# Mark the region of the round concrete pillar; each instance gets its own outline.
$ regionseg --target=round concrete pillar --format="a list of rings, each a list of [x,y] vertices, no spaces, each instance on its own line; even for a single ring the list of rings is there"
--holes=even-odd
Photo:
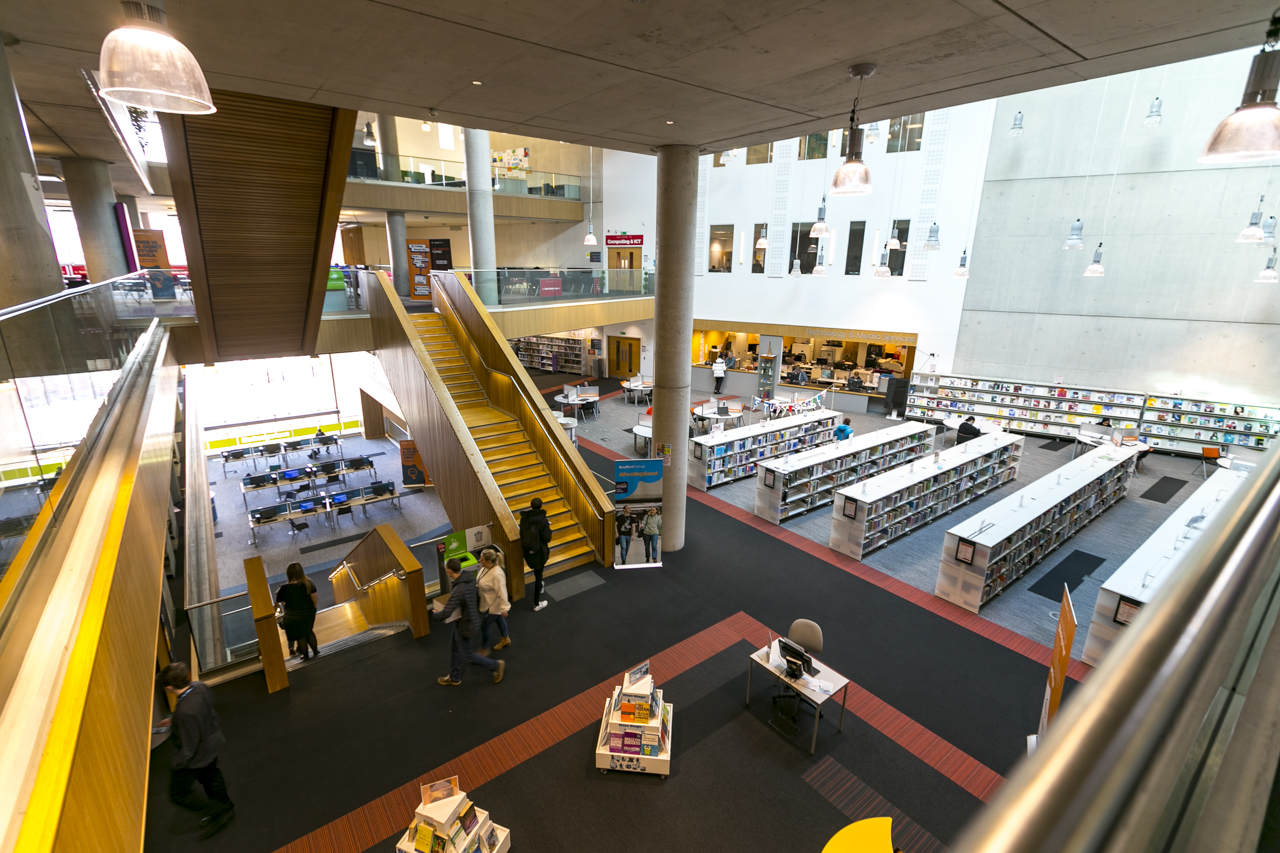
[[[493,205],[491,157],[488,131],[464,128],[464,146],[466,161],[468,226],[473,285],[485,305],[498,305],[496,246]]]
[[[385,181],[401,182],[403,180],[399,155],[397,130],[394,116],[385,114],[376,114],[376,131],[377,147],[381,160],[379,172],[381,179]]]
[[[408,297],[410,293],[411,270],[409,268],[405,215],[404,211],[387,211],[385,215],[388,240],[389,261],[392,273],[392,281],[396,292],[402,296]]]
[[[62,158],[61,162],[67,191],[75,218],[84,253],[90,281],[97,282],[127,274],[129,269],[114,208],[115,198],[107,161],[84,158]]]

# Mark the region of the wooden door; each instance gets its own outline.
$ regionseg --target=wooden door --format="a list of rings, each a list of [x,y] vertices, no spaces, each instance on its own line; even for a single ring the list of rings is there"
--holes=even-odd
[[[613,378],[624,379],[631,378],[639,373],[640,340],[636,339],[617,337],[610,337],[609,375]]]

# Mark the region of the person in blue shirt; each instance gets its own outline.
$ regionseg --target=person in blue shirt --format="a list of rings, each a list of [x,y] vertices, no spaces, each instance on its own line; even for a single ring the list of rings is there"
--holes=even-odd
[[[842,441],[851,437],[853,433],[850,425],[852,420],[846,417],[842,423],[835,428],[834,434],[836,441]]]

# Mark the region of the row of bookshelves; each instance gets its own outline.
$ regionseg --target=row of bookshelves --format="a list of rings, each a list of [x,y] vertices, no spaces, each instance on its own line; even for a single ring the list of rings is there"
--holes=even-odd
[[[833,442],[838,413],[821,409],[788,417],[764,421],[715,434],[692,438],[688,461],[687,480],[689,485],[704,491],[720,484],[755,476],[758,463],[764,460]]]
[[[531,368],[552,372],[562,372],[579,375],[584,374],[585,361],[584,354],[585,340],[580,338],[551,336],[531,336],[511,340],[510,343],[522,364]]]

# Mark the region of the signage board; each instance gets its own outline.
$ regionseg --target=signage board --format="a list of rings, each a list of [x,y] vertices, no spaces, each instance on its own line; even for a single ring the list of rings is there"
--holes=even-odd
[[[605,247],[642,247],[644,240],[643,235],[605,235]]]
[[[405,242],[409,259],[410,281],[410,298],[414,301],[429,301],[431,297],[431,285],[428,271],[432,268],[432,258],[428,242],[416,239],[410,239]]]

